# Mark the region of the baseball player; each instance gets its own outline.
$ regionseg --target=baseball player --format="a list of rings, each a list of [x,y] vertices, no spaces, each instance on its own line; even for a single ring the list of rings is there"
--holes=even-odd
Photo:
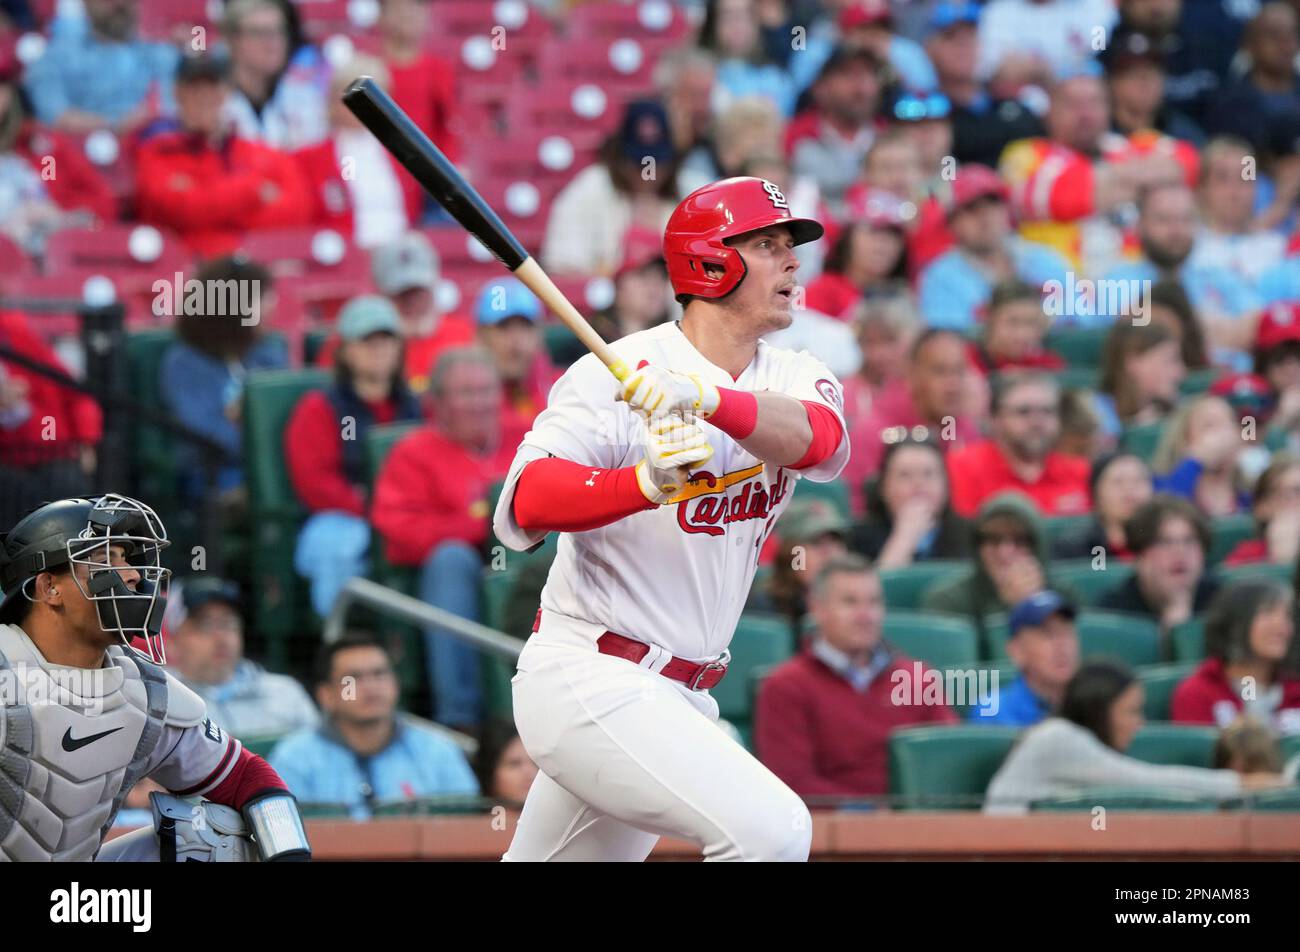
[[[26,861],[106,859],[180,861],[306,860],[311,853],[293,798],[274,770],[209,720],[201,699],[160,667],[165,661],[159,634],[169,571],[161,567],[160,552],[168,543],[165,528],[150,506],[110,493],[94,499],[72,498],[46,504],[30,512],[0,539],[0,719],[0,860]],[[126,795],[138,779],[150,776],[172,794],[151,793],[155,824],[101,845]],[[131,645],[132,637],[144,639],[147,652]]]
[[[683,318],[618,340],[612,350],[635,372],[621,386],[593,354],[582,357],[565,373],[518,450],[493,519],[498,537],[517,551],[536,546],[551,530],[562,533],[536,622],[513,679],[515,716],[522,743],[539,767],[505,860],[644,860],[661,834],[695,841],[709,860],[807,860],[811,831],[809,812],[796,795],[717,725],[718,707],[707,691],[726,675],[729,643],[751,584],[761,548],[800,478],[830,482],[843,469],[849,454],[839,383],[822,363],[807,355],[769,347],[761,335],[790,325],[798,259],[793,248],[823,235],[819,222],[793,218],[781,190],[766,180],[746,177],[722,180],[691,193],[673,212],[664,237],[664,255]]]

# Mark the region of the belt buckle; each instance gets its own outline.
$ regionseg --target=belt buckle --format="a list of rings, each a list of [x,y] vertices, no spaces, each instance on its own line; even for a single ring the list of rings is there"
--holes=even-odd
[[[688,687],[691,691],[699,690],[699,683],[707,673],[714,670],[724,672],[727,670],[730,659],[730,654],[729,650],[724,650],[724,652],[719,658],[701,665],[696,674],[688,683]]]

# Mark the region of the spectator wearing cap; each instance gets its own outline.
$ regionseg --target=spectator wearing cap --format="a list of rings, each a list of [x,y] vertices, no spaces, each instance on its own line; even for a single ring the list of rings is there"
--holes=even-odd
[[[972,522],[972,558],[970,568],[956,577],[940,580],[922,595],[922,609],[959,615],[970,619],[989,649],[997,618],[1037,592],[1052,588],[1077,605],[1076,593],[1068,586],[1051,576],[1048,543],[1039,512],[1033,502],[1021,493],[1006,492],[985,502]]]
[[[1044,347],[1044,339],[1051,322],[1044,311],[1041,290],[1033,285],[1014,279],[999,284],[993,289],[978,341],[972,343],[972,355],[977,366],[986,374],[1032,370],[1054,371],[1064,369],[1066,365],[1062,356]]]
[[[849,434],[855,450],[841,478],[849,485],[855,515],[864,511],[862,488],[866,478],[877,472],[886,445],[900,440],[909,435],[922,439],[936,439],[945,453],[979,438],[978,418],[968,412],[974,377],[978,377],[969,359],[967,341],[958,333],[940,329],[926,329],[915,339],[907,355],[903,377],[885,387],[875,400],[869,413]]]
[[[1099,57],[1106,72],[1108,90],[1110,94],[1113,131],[1127,136],[1154,130],[1179,140],[1189,142],[1199,147],[1206,140],[1203,131],[1186,116],[1169,106],[1165,99],[1165,56],[1163,48],[1145,34],[1120,26],[1114,31]]]
[[[699,46],[717,57],[716,80],[719,87],[732,97],[762,95],[772,100],[786,117],[793,112],[798,90],[789,72],[770,58],[763,42],[758,6],[753,0],[707,0],[698,35]]]
[[[430,33],[433,27],[432,4],[427,0],[381,0],[376,26],[381,44],[380,51],[391,80],[391,94],[394,100],[421,130],[454,162],[460,159],[460,142],[455,130],[457,116],[455,70],[451,62],[431,52]]]
[[[952,183],[947,210],[947,224],[956,241],[953,247],[930,262],[920,274],[919,295],[921,312],[929,325],[969,331],[977,326],[996,284],[1015,279],[1043,289],[1050,282],[1064,282],[1070,264],[1052,248],[1019,238],[1012,227],[1006,186],[993,170],[983,166],[960,166]]]
[[[491,356],[504,391],[504,412],[512,421],[505,428],[523,431],[530,427],[534,418],[545,408],[548,393],[561,374],[551,362],[543,341],[541,326],[543,314],[541,303],[523,283],[514,278],[503,278],[487,283],[479,294],[475,310],[478,329],[478,342]]]
[[[1250,319],[1260,306],[1260,300],[1251,283],[1226,268],[1211,265],[1199,267],[1189,262],[1196,238],[1197,216],[1194,193],[1183,183],[1167,183],[1145,189],[1138,198],[1138,219],[1136,229],[1142,257],[1116,266],[1103,279],[1115,287],[1135,289],[1112,300],[1110,295],[1098,296],[1097,314],[1102,322],[1132,316],[1138,289],[1148,287],[1160,280],[1171,280],[1182,286],[1204,325],[1209,344],[1218,348],[1218,362],[1232,361],[1241,370],[1246,369],[1246,351],[1255,332]]]
[[[810,89],[811,105],[792,119],[786,129],[785,148],[795,174],[816,180],[823,197],[836,214],[841,213],[846,191],[855,180],[880,127],[877,115],[880,109],[882,92],[881,64],[873,54],[864,49],[839,48],[829,57]]]
[[[589,321],[606,342],[612,342],[630,334],[664,323],[670,319],[672,297],[662,250],[662,240],[659,235],[643,229],[633,229],[628,236],[622,261],[614,276],[614,299],[608,307],[592,315]],[[567,341],[564,353],[556,361],[566,367],[588,352],[574,337],[572,342]]]
[[[1014,141],[1005,148],[997,170],[1008,186],[1022,237],[1052,246],[1086,276],[1099,276],[1125,255],[1124,235],[1107,216],[1131,208],[1140,191],[1156,184],[1196,180],[1196,150],[1155,133],[1138,138],[1120,136],[1110,131],[1110,111],[1105,87],[1095,72],[1081,71],[1055,82],[1044,119],[1046,136]],[[1098,321],[1094,313],[1075,314],[1072,309],[1065,319],[1087,325]],[[999,4],[1026,5],[1019,0],[997,0]]]
[[[1126,524],[1125,533],[1129,548],[1134,553],[1134,574],[1099,598],[1097,605],[1100,610],[1123,612],[1146,617],[1158,624],[1164,633],[1206,611],[1219,585],[1205,570],[1205,561],[1210,545],[1210,530],[1204,516],[1184,498],[1159,493],[1139,508]]]
[[[404,345],[404,374],[408,387],[417,394],[426,390],[432,369],[440,355],[449,348],[471,344],[475,338],[475,327],[471,321],[456,314],[443,313],[438,298],[440,271],[438,257],[428,238],[420,232],[409,231],[394,240],[376,247],[371,254],[371,273],[376,289],[395,306],[401,320]],[[325,341],[316,359],[318,366],[333,366],[338,339],[334,334]]]
[[[399,683],[389,650],[371,634],[350,632],[320,649],[315,672],[315,697],[325,718],[319,727],[297,731],[279,742],[267,759],[301,803],[334,807],[361,821],[370,818],[378,807],[425,798],[454,795],[473,797],[479,794],[479,785],[462,750],[442,733],[398,710]]]
[[[230,92],[228,61],[215,52],[184,57],[175,78],[180,129],[158,135],[143,143],[137,153],[135,184],[140,220],[177,231],[192,251],[206,257],[235,251],[247,230],[305,225],[310,217],[311,199],[300,169],[290,156],[233,132],[223,111]]]
[[[1300,555],[1300,460],[1285,451],[1275,455],[1256,481],[1253,492],[1253,514],[1257,528],[1257,537],[1241,541],[1224,560],[1225,566],[1265,563],[1292,566]]]
[[[896,294],[904,288],[907,271],[907,243],[905,209],[891,193],[877,191],[863,194],[853,211],[852,217],[839,232],[824,260],[822,273],[807,284],[804,301],[807,307],[844,321],[850,320],[859,303],[864,299]]]
[[[423,193],[417,183],[342,102],[342,93],[357,76],[369,75],[386,90],[392,82],[381,59],[359,55],[345,65],[332,70],[329,99],[330,135],[316,144],[299,149],[294,155],[306,179],[312,198],[311,225],[338,231],[366,250],[398,239],[421,218]]]
[[[92,488],[98,444],[103,434],[102,410],[90,395],[35,373],[31,369],[0,357],[0,523],[10,526],[46,499],[86,495]],[[27,315],[15,311],[0,311],[0,346],[48,369],[70,373]],[[49,421],[53,422],[57,440],[47,440]]]
[[[297,730],[314,728],[320,718],[307,692],[293,677],[269,672],[244,655],[244,626],[238,589],[233,582],[210,575],[192,575],[169,590],[166,617],[168,662],[182,682],[204,700],[209,718],[220,727],[247,742],[283,736]]]
[[[1271,132],[1279,121],[1293,122],[1300,111],[1300,77],[1296,70],[1295,61],[1300,50],[1296,11],[1286,2],[1269,2],[1261,5],[1258,12],[1247,25],[1242,35],[1241,48],[1248,58],[1248,67],[1239,78],[1224,85],[1211,101],[1206,113],[1206,126],[1210,133],[1235,135],[1249,142],[1258,153],[1269,149]]]
[[[1245,579],[1224,587],[1213,600],[1205,619],[1206,658],[1190,676],[1178,685],[1171,698],[1171,720],[1178,723],[1205,724],[1226,728],[1244,715],[1283,735],[1300,735],[1300,676],[1295,649],[1294,596],[1287,585],[1268,579]]]
[[[376,425],[421,420],[423,408],[404,382],[402,328],[396,309],[388,299],[373,294],[351,299],[340,312],[336,325],[340,342],[334,353],[334,381],[330,386],[303,394],[292,412],[285,431],[285,456],[290,483],[309,515],[298,536],[294,568],[310,582],[312,606],[318,615],[325,618],[347,579],[366,573],[370,537],[365,449],[369,432]]]
[[[866,515],[855,523],[849,537],[850,548],[868,558],[880,569],[902,568],[929,559],[954,559],[970,557],[971,544],[968,524],[952,510],[944,456],[935,442],[908,437],[885,448],[878,477],[868,483],[866,490]]]
[[[138,0],[84,0],[84,16],[63,8],[48,29],[50,41],[41,57],[27,67],[24,87],[39,122],[75,135],[109,127],[120,134],[129,133],[160,114],[170,114],[173,109],[172,90],[178,52],[169,45],[141,40],[137,35]]]
[[[991,0],[982,11],[979,24],[980,74],[990,77],[1005,58],[1014,55],[1029,56],[1043,63],[1059,76],[1070,75],[1090,62],[1095,51],[1092,39],[1098,31],[1108,32],[1116,17],[1113,5],[1107,0]]]
[[[912,39],[897,34],[894,30],[894,16],[889,0],[855,0],[841,9],[838,20],[841,43],[846,47],[866,49],[872,53],[878,61],[889,64],[902,87],[913,92],[926,93],[936,90],[939,79],[923,47]]]
[[[847,555],[830,560],[815,577],[810,596],[812,630],[803,653],[777,667],[761,684],[756,702],[754,739],[758,757],[797,794],[810,801],[884,795],[888,790],[888,740],[891,730],[908,725],[956,723],[956,718],[942,698],[938,703],[898,703],[900,693],[909,702],[921,696],[911,681],[927,676],[927,666],[904,655],[884,639],[885,602],[880,578],[870,564],[859,556]]]
[[[888,120],[914,142],[924,170],[933,170],[930,180],[940,179],[947,159],[950,163],[953,150],[953,128],[951,114],[951,103],[943,93],[938,91],[920,92],[908,90],[894,94],[886,111]]]
[[[1270,394],[1275,408],[1269,420],[1270,434],[1280,434],[1292,451],[1300,453],[1300,375],[1300,304],[1278,302],[1265,309],[1259,316],[1253,351],[1253,375],[1248,382],[1253,388]]]
[[[492,356],[477,348],[453,348],[442,353],[429,383],[433,422],[404,437],[391,451],[378,477],[371,506],[371,523],[382,539],[388,562],[419,569],[418,593],[425,602],[471,620],[479,620],[479,594],[490,516],[488,497],[490,487],[506,475],[524,431],[503,431],[503,390]],[[470,726],[478,724],[482,713],[478,652],[435,628],[426,632],[426,652],[437,720],[449,725]]]
[[[979,45],[978,34],[979,6],[971,0],[941,0],[932,7],[925,29],[925,50],[936,71],[939,90],[951,104],[952,154],[958,162],[995,166],[1004,147],[1014,140],[1040,135],[1043,127],[1036,115],[1016,99],[994,97],[977,73]]]
[[[1261,276],[1282,261],[1286,251],[1286,238],[1272,228],[1272,224],[1291,212],[1289,207],[1264,209],[1256,216],[1258,188],[1257,177],[1245,174],[1253,155],[1248,143],[1229,137],[1218,137],[1207,144],[1201,151],[1201,173],[1197,191],[1200,225],[1188,263],[1195,268],[1224,268],[1258,289]]]
[[[1153,424],[1167,417],[1180,400],[1180,385],[1186,374],[1181,343],[1169,326],[1153,321],[1143,324],[1121,321],[1113,324],[1104,342],[1099,387],[1092,400],[1103,431],[1111,440],[1118,440],[1125,428]]]
[[[822,499],[808,498],[792,502],[778,520],[775,531],[776,544],[771,573],[765,585],[752,590],[745,610],[778,614],[789,621],[793,636],[799,637],[808,605],[807,594],[812,581],[827,562],[848,552],[845,540],[850,528],[849,520],[834,505]]]
[[[49,233],[65,227],[91,227],[96,221],[109,222],[117,216],[117,203],[105,180],[86,158],[82,151],[63,134],[44,128],[28,117],[19,86],[20,64],[15,56],[0,53],[0,229],[31,255],[42,255]]]
[[[653,99],[629,102],[619,127],[603,144],[597,161],[577,174],[558,194],[551,207],[543,241],[542,262],[553,274],[612,275],[621,261],[620,251],[626,233],[634,225],[662,233],[679,199],[677,179],[678,161],[664,107]]]
[[[219,445],[227,454],[216,470],[216,485],[209,485],[208,469],[199,447],[182,440],[175,451],[182,500],[189,504],[209,498],[215,492],[234,505],[243,497],[242,442],[243,385],[250,373],[288,367],[288,354],[283,338],[265,333],[269,322],[261,319],[274,312],[275,300],[270,274],[264,267],[241,258],[229,257],[210,260],[191,278],[208,291],[202,296],[187,297],[185,313],[176,316],[176,341],[164,352],[160,368],[159,386],[163,405],[179,422]],[[211,288],[237,288],[238,295],[213,295]],[[251,313],[231,313],[246,304]]]
[[[222,32],[230,48],[232,89],[224,107],[239,136],[289,153],[327,138],[329,125],[326,100],[330,82],[330,67],[318,50],[305,43],[298,45],[284,5],[275,0],[230,0],[223,11]]]
[[[1215,394],[1203,393],[1184,402],[1169,418],[1152,458],[1156,490],[1184,497],[1210,518],[1247,511],[1250,506],[1250,495],[1244,490],[1242,465],[1247,459],[1248,442],[1239,414],[1227,400]]]
[[[1009,616],[1009,635],[1005,648],[1018,673],[1010,685],[983,698],[967,717],[971,723],[1019,727],[1028,727],[1040,722],[1059,708],[1067,685],[1078,669],[1080,660],[1080,648],[1075,623],[1077,607],[1053,590],[1044,590],[1034,594],[1014,607]]]
[[[1127,523],[1140,507],[1150,500],[1154,492],[1152,473],[1145,460],[1130,452],[1120,451],[1101,456],[1092,463],[1089,486],[1093,502],[1092,519],[1087,526],[1056,539],[1052,547],[1052,557],[1060,559],[1093,559],[1100,553],[1121,561],[1129,561],[1134,557],[1127,540]]]
[[[986,500],[1005,491],[1017,491],[1030,498],[1044,516],[1081,515],[1090,509],[1088,461],[1059,453],[1054,449],[1059,435],[1059,388],[1054,378],[1041,372],[1024,371],[999,376],[992,387],[991,438],[951,452],[947,457],[954,509],[964,517],[972,517]]]
[[[1237,796],[1243,791],[1278,786],[1279,777],[1271,773],[1246,773],[1189,766],[1147,763],[1124,754],[1143,725],[1143,685],[1128,667],[1117,662],[1098,660],[1084,663],[1067,684],[1058,713],[1025,731],[989,784],[984,809],[985,814],[1027,814],[1034,803],[1060,797],[1082,795],[1093,787],[1144,789],[1167,792],[1215,802]]]

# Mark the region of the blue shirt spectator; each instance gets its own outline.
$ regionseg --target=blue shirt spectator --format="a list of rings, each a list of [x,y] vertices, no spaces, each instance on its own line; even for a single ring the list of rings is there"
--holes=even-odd
[[[1279,302],[1300,300],[1300,255],[1287,258],[1265,271],[1258,280],[1258,289],[1261,307],[1266,307]]]
[[[104,125],[135,125],[134,119],[148,119],[151,112],[174,113],[173,78],[179,58],[178,50],[165,44],[144,41],[135,36],[135,7],[106,3],[101,0],[87,0],[85,18],[61,15],[52,22],[49,43],[43,55],[27,68],[24,86],[37,118],[45,124],[78,132]]]
[[[1186,265],[1176,271],[1175,279],[1181,284],[1195,308],[1208,316],[1235,317],[1251,314],[1259,310],[1261,305],[1259,294],[1251,284],[1233,271],[1220,267],[1198,267]],[[1153,283],[1163,276],[1151,261],[1141,260],[1122,264],[1112,269],[1104,277],[1106,281],[1129,283],[1134,287],[1141,287],[1143,282]],[[1119,314],[1106,306],[1111,302],[1123,306],[1123,296],[1111,296],[1098,292],[1098,323],[1110,324]],[[1142,297],[1129,294],[1129,301],[1139,301]]]
[[[1051,714],[1051,705],[1032,691],[1023,675],[1016,678],[1009,687],[999,692],[997,698],[987,697],[982,699],[980,705],[971,710],[968,717],[970,723],[1022,727],[1036,724]]]
[[[997,684],[997,689],[981,699],[968,717],[969,723],[1011,726],[1030,726],[1046,718],[1059,703],[1066,686],[1078,668],[1080,653],[1076,624],[1077,607],[1058,592],[1049,589],[1040,591],[1016,604],[1009,613],[1006,652],[1020,674],[1006,689]]]
[[[978,262],[957,246],[933,260],[922,272],[919,279],[919,308],[929,326],[960,330],[971,329],[980,323],[982,309],[988,302],[996,280]],[[1053,280],[1064,284],[1069,264],[1057,251],[1044,245],[1013,237],[1007,241],[1006,246],[1016,277],[1039,288]]]

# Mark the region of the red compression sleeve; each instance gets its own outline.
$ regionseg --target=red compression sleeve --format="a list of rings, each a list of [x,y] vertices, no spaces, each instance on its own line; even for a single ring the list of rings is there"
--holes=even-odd
[[[843,435],[842,427],[835,413],[822,404],[810,401],[801,401],[806,410],[813,437],[804,456],[789,468],[798,470],[807,469],[822,463],[832,455],[838,447]]]
[[[283,781],[272,767],[261,757],[241,747],[238,758],[227,776],[218,784],[203,795],[207,800],[240,809],[257,795],[272,791],[288,791]],[[172,791],[180,795],[185,795],[203,789],[200,785],[185,791]]]
[[[655,506],[642,492],[633,466],[616,469],[601,469],[558,458],[545,458],[530,462],[520,475],[513,499],[513,509],[516,521],[525,532],[579,532],[597,528]]]
[[[717,410],[707,418],[709,423],[736,439],[741,440],[749,436],[756,427],[758,410],[756,396],[751,392],[718,387],[719,405]]]

